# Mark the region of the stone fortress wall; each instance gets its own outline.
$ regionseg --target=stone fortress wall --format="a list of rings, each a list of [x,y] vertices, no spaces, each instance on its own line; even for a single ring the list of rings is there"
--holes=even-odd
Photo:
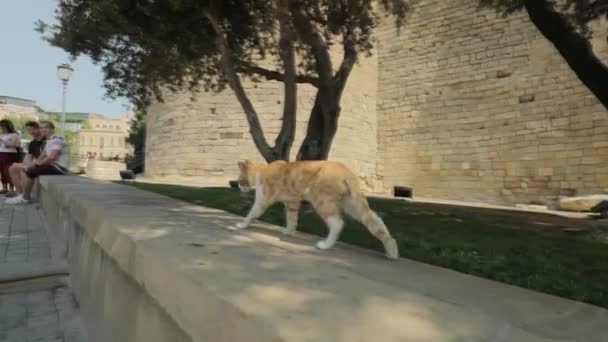
[[[394,185],[414,186],[416,196],[500,203],[531,202],[561,195],[596,193],[608,190],[608,112],[579,80],[556,50],[538,31],[524,12],[504,18],[489,10],[479,11],[475,2],[460,0],[425,0],[417,3],[399,34],[390,18],[383,19],[378,29],[378,51],[372,59],[361,60],[350,79],[343,101],[339,128],[330,158],[343,161],[361,176],[369,192],[389,193]],[[224,184],[237,173],[236,160],[245,158],[261,160],[249,134],[244,114],[230,90],[219,94],[201,93],[192,102],[188,93],[168,94],[165,103],[156,103],[149,109],[145,176],[173,181],[211,182]],[[247,87],[263,123],[267,139],[272,142],[279,129],[282,95],[281,84],[265,82]],[[311,87],[300,86],[298,131],[293,151],[295,155],[305,131],[313,94]],[[598,56],[608,62],[608,47],[600,35],[593,43]]]
[[[252,140],[244,113],[232,91],[229,89],[218,94],[210,92],[198,94],[193,101],[190,93],[167,93],[163,103],[155,103],[149,108],[147,120],[146,177],[183,181],[226,184],[228,180],[236,177],[238,171],[237,160],[248,159],[255,161],[263,161]],[[329,159],[343,161],[362,177],[368,191],[381,192],[382,188],[376,177],[377,133],[376,103],[377,83],[377,64],[374,56],[355,67],[344,93],[339,127]],[[283,107],[283,85],[277,82],[262,82],[257,84],[245,83],[245,87],[259,115],[268,141],[272,145],[280,129],[280,118]],[[298,114],[296,138],[292,150],[294,160],[304,136],[316,89],[307,85],[299,85],[298,90]]]
[[[385,21],[379,29],[379,81],[378,102],[379,172],[387,188],[395,184],[410,184],[423,196],[473,201],[512,202],[537,200],[548,196],[580,194],[601,191],[608,186],[608,112],[580,81],[551,44],[540,33],[524,13],[503,18],[491,10],[479,11],[475,1],[453,0],[426,0],[417,5],[401,34],[397,35],[394,25]],[[596,42],[597,53],[608,62],[608,51],[603,33]]]

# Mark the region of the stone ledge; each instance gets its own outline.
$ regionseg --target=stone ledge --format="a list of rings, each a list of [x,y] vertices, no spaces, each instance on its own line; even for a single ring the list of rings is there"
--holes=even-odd
[[[95,179],[106,180],[121,180],[119,172],[126,169],[126,166],[124,162],[109,161],[93,160],[89,160],[86,169],[86,175],[91,178]]]
[[[40,182],[42,203],[56,236],[69,240],[69,250],[82,258],[98,249],[104,258],[112,261],[106,266],[77,258],[69,258],[69,263],[78,263],[83,275],[72,280],[86,312],[87,300],[83,295],[94,296],[95,285],[106,281],[95,269],[123,273],[134,285],[133,296],[145,296],[167,315],[155,314],[153,319],[139,307],[131,309],[129,299],[118,286],[101,290],[110,301],[119,298],[125,301],[113,304],[102,302],[100,311],[120,310],[132,313],[128,320],[115,319],[103,326],[124,331],[129,341],[163,341],[151,332],[162,320],[179,331],[181,341],[451,341],[459,340],[546,341],[558,339],[593,341],[606,341],[602,333],[608,324],[608,311],[596,307],[493,282],[403,259],[396,262],[387,261],[380,254],[342,245],[333,251],[321,252],[313,248],[313,237],[302,235],[283,239],[276,227],[260,224],[247,231],[237,232],[226,228],[236,222],[237,217],[220,211],[195,206],[128,187],[76,177],[43,177]],[[92,240],[93,247],[78,247],[79,240]]]

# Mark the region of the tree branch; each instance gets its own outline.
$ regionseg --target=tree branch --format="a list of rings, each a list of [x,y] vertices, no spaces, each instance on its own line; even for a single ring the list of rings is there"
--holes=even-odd
[[[272,161],[274,157],[273,149],[269,145],[266,140],[263,131],[257,112],[256,112],[243,87],[234,65],[233,61],[232,52],[230,48],[224,31],[221,25],[218,17],[212,9],[207,9],[204,13],[211,25],[215,33],[218,46],[221,52],[223,66],[229,85],[233,90],[245,113],[250,127],[250,132],[256,146],[266,161]]]
[[[320,132],[316,132],[314,138],[310,136],[310,132],[311,124],[302,147],[321,142],[330,141],[335,131],[335,124],[339,108],[339,104],[334,96],[335,86],[332,63],[329,51],[329,47],[316,27],[311,20],[307,17],[306,13],[302,7],[299,0],[289,0],[289,7],[293,20],[296,32],[301,40],[310,47],[316,63],[316,68],[319,78],[319,85],[315,102],[311,114],[311,119],[320,122],[314,126],[320,129]],[[299,155],[303,155],[302,148],[301,149]]]
[[[295,29],[298,35],[303,42],[310,46],[315,57],[316,61],[317,72],[319,76],[320,86],[326,86],[333,87],[333,71],[331,59],[329,53],[329,47],[315,26],[305,13],[298,0],[289,0],[289,9],[293,18]]]
[[[523,0],[524,5],[531,20],[543,35],[554,45],[565,60],[578,77],[606,108],[608,108],[608,69],[594,54],[590,43],[586,38],[577,33],[574,27],[559,13],[554,9],[552,3],[546,0]]]
[[[267,69],[253,64],[249,62],[241,61],[236,62],[236,70],[240,72],[255,74],[259,75],[263,77],[267,80],[272,80],[282,82],[286,81],[285,80],[286,75],[278,71],[272,70]],[[319,79],[311,75],[296,75],[295,79],[296,83],[301,83],[310,84],[318,88]]]
[[[588,22],[597,18],[605,14],[608,15],[608,3],[600,0],[596,0],[595,2],[588,4],[581,16],[584,21]]]
[[[296,63],[294,44],[295,35],[289,19],[290,17],[287,0],[278,0],[277,3],[280,35],[279,44],[279,54],[281,58],[285,72],[284,79],[284,104],[281,129],[275,141],[275,150],[281,159],[289,160],[291,150],[295,136],[296,126],[297,100],[297,86],[296,82],[297,78]]]
[[[345,87],[347,81],[357,60],[358,56],[355,46],[356,43],[354,34],[351,30],[347,30],[343,36],[343,59],[339,68],[334,76],[335,88],[335,95],[339,104],[339,102],[343,91]]]

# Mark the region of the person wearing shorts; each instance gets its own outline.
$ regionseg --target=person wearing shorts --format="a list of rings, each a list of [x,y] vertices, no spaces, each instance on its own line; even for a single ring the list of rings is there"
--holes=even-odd
[[[61,137],[54,134],[54,126],[51,122],[43,121],[40,124],[41,133],[46,138],[46,142],[43,154],[30,166],[22,171],[24,177],[20,177],[22,181],[21,186],[23,193],[15,197],[6,200],[5,204],[26,204],[30,202],[31,198],[31,192],[36,178],[42,175],[64,175],[68,173],[67,165],[68,153],[68,149],[67,142]]]

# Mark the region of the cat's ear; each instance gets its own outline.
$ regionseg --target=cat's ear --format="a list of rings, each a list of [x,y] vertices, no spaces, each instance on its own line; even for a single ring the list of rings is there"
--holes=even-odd
[[[244,161],[239,161],[238,164],[239,168],[242,172],[246,171],[248,166],[250,162],[246,160]]]

